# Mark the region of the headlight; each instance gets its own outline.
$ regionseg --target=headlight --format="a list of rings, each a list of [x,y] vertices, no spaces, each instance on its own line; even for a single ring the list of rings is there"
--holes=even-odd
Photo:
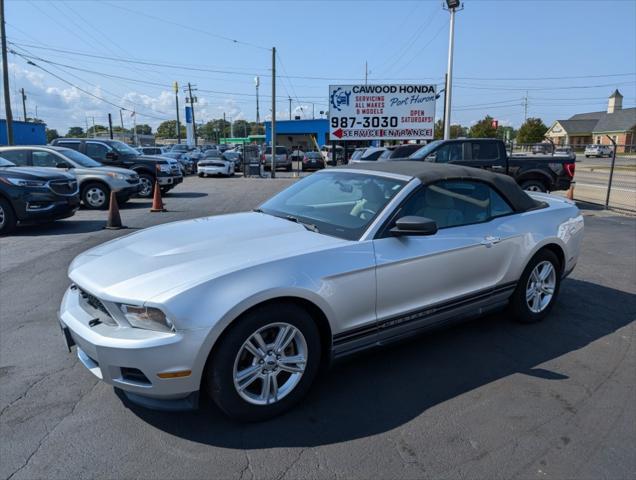
[[[157,164],[157,170],[164,173],[169,173],[171,170],[170,165],[168,164]]]
[[[175,331],[174,326],[170,320],[165,315],[162,311],[156,308],[121,304],[120,308],[126,318],[133,327],[164,332],[171,332]]]
[[[47,185],[47,181],[31,180],[18,178],[6,177],[4,178],[0,178],[0,180],[4,182],[15,186],[22,187],[43,187]]]
[[[107,175],[115,179],[120,180],[126,180],[127,177],[125,175],[118,173],[108,172]]]

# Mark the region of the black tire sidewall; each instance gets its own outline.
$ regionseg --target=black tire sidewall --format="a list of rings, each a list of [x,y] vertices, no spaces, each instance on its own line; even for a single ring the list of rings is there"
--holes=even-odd
[[[521,187],[525,191],[527,187],[531,185],[535,185],[540,187],[541,188],[541,192],[543,193],[547,192],[547,190],[545,184],[538,180],[530,180],[522,182]]]
[[[277,303],[259,307],[238,318],[225,334],[217,341],[218,347],[208,361],[206,368],[206,387],[209,394],[221,410],[230,417],[242,421],[259,421],[274,417],[286,411],[302,399],[309,390],[319,370],[321,353],[321,347],[318,329],[310,314],[301,307],[291,303]],[[292,392],[276,403],[269,405],[253,405],[241,398],[234,387],[233,372],[235,358],[243,343],[256,331],[263,326],[282,321],[291,324],[301,331],[307,344],[308,356],[305,371],[300,381]]]
[[[109,205],[110,188],[101,183],[95,182],[91,182],[82,187],[82,192],[81,196],[82,202],[85,208],[93,210],[100,210],[107,209]],[[104,192],[105,196],[105,202],[100,206],[92,206],[86,199],[86,194],[90,188],[99,188]]]
[[[15,229],[16,225],[16,217],[13,208],[9,202],[3,198],[0,197],[0,205],[4,212],[5,219],[3,227],[1,227],[0,231],[0,235],[4,235],[10,233]]]
[[[556,255],[547,249],[543,249],[536,253],[525,268],[523,273],[520,278],[510,303],[511,310],[517,321],[521,323],[535,323],[541,321],[549,314],[557,300],[560,289],[562,269],[559,261]],[[556,282],[553,296],[549,304],[542,312],[536,313],[532,312],[527,304],[526,297],[526,289],[529,278],[533,270],[539,263],[544,261],[550,261],[555,269],[556,273]]]

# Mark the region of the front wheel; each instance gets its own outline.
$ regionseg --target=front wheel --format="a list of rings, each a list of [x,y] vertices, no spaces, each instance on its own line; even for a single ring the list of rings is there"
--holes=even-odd
[[[318,372],[321,354],[318,328],[310,315],[302,308],[293,304],[271,304],[253,310],[240,318],[220,340],[215,352],[210,358],[206,373],[208,392],[222,411],[232,418],[247,421],[265,420],[287,411],[307,393]]]
[[[561,278],[561,268],[559,260],[554,253],[548,250],[542,250],[533,257],[524,271],[512,296],[510,305],[512,312],[517,320],[522,323],[535,323],[545,318],[553,306],[559,291]]]
[[[84,187],[82,191],[82,199],[84,206],[88,209],[105,209],[108,207],[109,203],[110,190],[104,185],[100,183],[90,183]]]
[[[151,198],[154,192],[154,187],[155,179],[152,175],[146,174],[140,174],[140,180],[141,188],[138,193],[138,196],[144,198]]]
[[[0,235],[11,233],[15,229],[16,225],[16,218],[13,209],[11,205],[8,201],[3,198],[0,198]]]

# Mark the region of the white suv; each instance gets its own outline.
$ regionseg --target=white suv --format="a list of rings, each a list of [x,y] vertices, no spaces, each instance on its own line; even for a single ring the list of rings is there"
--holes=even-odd
[[[596,144],[594,145],[588,145],[584,152],[585,157],[588,158],[591,156],[602,157],[606,155],[611,158],[613,152],[611,145],[604,145]]]

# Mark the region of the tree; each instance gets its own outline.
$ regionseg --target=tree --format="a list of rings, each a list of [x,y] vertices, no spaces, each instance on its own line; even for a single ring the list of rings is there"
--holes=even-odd
[[[249,123],[245,120],[236,120],[234,123],[233,128],[234,136],[237,137],[244,137],[248,135],[249,135],[250,130]]]
[[[140,125],[136,125],[135,130],[137,134],[144,135],[151,135],[152,133],[152,128],[147,124],[138,124]],[[176,129],[173,130],[176,132]]]
[[[50,129],[46,128],[45,130],[46,134],[47,143],[49,143],[53,140],[60,137],[57,130],[55,129]]]
[[[466,128],[458,124],[450,125],[450,138],[456,138],[466,136]],[[443,122],[440,118],[435,124],[434,139],[443,139],[444,129]]]
[[[114,126],[113,129],[113,133],[119,134],[130,133],[132,132],[130,131],[132,130],[123,128],[120,126]]]
[[[177,138],[176,127],[176,120],[169,120],[163,122],[157,127],[156,134],[157,138],[168,138],[172,139]],[[186,128],[182,123],[180,126],[181,138],[185,139],[186,135]]]
[[[265,128],[263,124],[258,124],[255,122],[250,122],[250,135],[264,135],[265,133]]]
[[[471,127],[469,132],[469,136],[473,138],[497,138],[497,129],[493,127],[492,123],[494,119],[490,116],[488,114],[485,118],[479,121]]]
[[[66,137],[82,137],[85,135],[84,131],[82,127],[70,127],[66,135]]]
[[[214,141],[218,142],[220,138],[226,137],[230,137],[230,122],[220,119],[216,119],[207,122],[204,124],[197,126],[197,135],[209,141]],[[242,130],[237,132],[235,126],[235,134],[242,134]]]
[[[540,118],[528,118],[521,126],[518,131],[516,141],[520,144],[538,143],[543,141],[548,128]]]

